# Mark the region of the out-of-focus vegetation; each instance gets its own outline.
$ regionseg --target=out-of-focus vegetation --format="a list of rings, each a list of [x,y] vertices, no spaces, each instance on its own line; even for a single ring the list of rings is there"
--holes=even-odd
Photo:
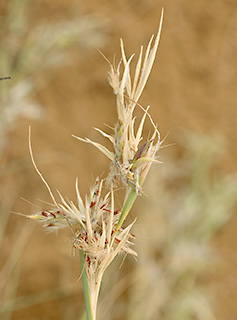
[[[47,22],[34,25],[29,25],[28,19],[30,0],[17,1],[19,0],[8,0],[4,12],[0,20],[0,76],[13,76],[13,81],[2,81],[0,87],[0,149],[1,151],[6,143],[7,132],[16,126],[16,120],[21,116],[37,119],[41,119],[44,115],[44,109],[36,99],[35,94],[52,79],[52,69],[60,67],[62,65],[70,64],[72,53],[69,49],[74,45],[78,49],[92,46],[96,48],[103,45],[106,41],[106,36],[103,29],[104,21],[91,15],[83,16],[76,16],[74,20],[67,20],[56,22],[47,23]],[[44,81],[39,81],[39,74],[45,73]]]

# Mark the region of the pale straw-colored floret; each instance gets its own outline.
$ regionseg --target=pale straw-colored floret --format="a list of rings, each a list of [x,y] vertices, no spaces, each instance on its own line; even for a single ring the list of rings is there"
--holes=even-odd
[[[143,60],[143,46],[141,48],[136,67],[133,81],[132,83],[130,72],[130,65],[134,56],[133,54],[128,60],[126,57],[123,41],[121,39],[121,48],[122,60],[116,69],[106,58],[110,65],[109,82],[116,97],[118,120],[112,134],[106,133],[100,129],[95,128],[99,132],[111,142],[113,146],[113,151],[110,151],[104,146],[87,138],[84,139],[76,136],[73,136],[80,140],[91,144],[96,147],[111,160],[110,174],[108,175],[109,184],[117,182],[115,181],[118,175],[126,185],[136,190],[137,194],[141,194],[142,190],[142,185],[152,163],[156,161],[156,154],[161,144],[159,132],[150,115],[148,112],[149,106],[145,109],[137,103],[142,93],[147,81],[153,65],[158,47],[161,31],[163,15],[162,11],[160,26],[152,48],[153,35],[149,41]],[[154,130],[152,136],[145,139],[142,135],[144,125],[146,117],[148,117]],[[137,105],[143,110],[144,114],[139,124],[135,133],[135,122],[136,118],[133,114],[134,110]],[[120,71],[122,63],[124,68],[122,75]],[[141,146],[142,139],[144,141]]]
[[[31,144],[31,132],[29,132],[29,145],[32,162],[37,172],[49,191],[51,197],[53,201],[52,209],[44,210],[31,215],[26,216],[27,218],[39,221],[50,230],[69,226],[73,232],[74,236],[73,243],[74,247],[79,247],[83,249],[86,254],[97,255],[104,254],[103,250],[107,250],[108,246],[114,252],[118,253],[118,249],[134,255],[137,255],[133,250],[129,249],[129,243],[128,239],[133,237],[129,233],[132,224],[124,230],[121,228],[114,238],[113,233],[120,218],[121,210],[115,211],[114,206],[114,194],[113,187],[103,198],[102,196],[103,180],[101,180],[97,177],[93,186],[91,187],[89,195],[85,197],[85,201],[82,200],[79,190],[78,183],[78,179],[76,179],[76,184],[75,186],[77,198],[77,205],[74,204],[73,201],[67,200],[58,192],[61,202],[57,202],[48,184],[38,169],[34,159]],[[75,233],[73,229],[74,225],[78,228]]]
[[[86,269],[90,291],[92,305],[96,306],[103,273],[118,253],[123,252],[128,253],[134,256],[138,256],[130,247],[131,243],[130,240],[135,237],[131,235],[130,230],[133,224],[132,223],[124,229],[122,228],[116,229],[122,210],[115,211],[114,206],[114,193],[113,188],[102,198],[103,180],[96,178],[94,185],[91,187],[89,195],[85,197],[84,203],[79,192],[78,181],[76,179],[76,184],[77,206],[71,200],[65,200],[63,196],[58,192],[61,201],[57,202],[48,184],[36,166],[33,155],[30,139],[31,132],[29,134],[29,144],[30,152],[33,164],[37,172],[48,189],[54,204],[53,209],[41,211],[25,217],[41,222],[49,231],[68,226],[71,230],[73,234],[73,239],[72,244],[74,248],[78,248],[85,253]]]

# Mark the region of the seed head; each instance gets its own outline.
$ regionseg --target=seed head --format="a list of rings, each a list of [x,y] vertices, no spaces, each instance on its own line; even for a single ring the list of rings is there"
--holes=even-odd
[[[98,131],[112,143],[113,151],[110,151],[102,145],[87,138],[83,139],[75,136],[79,140],[92,144],[108,157],[111,161],[110,172],[107,180],[109,184],[116,184],[118,175],[128,188],[136,189],[137,194],[141,194],[142,190],[142,185],[152,163],[156,161],[156,154],[161,144],[159,132],[150,115],[148,112],[149,106],[145,109],[137,103],[146,84],[153,65],[158,47],[161,31],[163,12],[162,14],[160,26],[152,49],[153,35],[148,45],[143,60],[143,46],[141,48],[132,83],[130,72],[130,65],[134,56],[133,54],[128,60],[126,57],[123,41],[121,39],[121,49],[122,59],[116,68],[106,59],[109,63],[110,68],[109,77],[109,82],[116,97],[118,120],[111,135],[99,129],[95,129]],[[151,123],[154,131],[151,137],[143,138],[142,134],[144,124],[146,117],[149,117]],[[143,110],[144,114],[135,133],[135,121],[134,110],[137,105]],[[123,72],[120,71],[123,64]]]

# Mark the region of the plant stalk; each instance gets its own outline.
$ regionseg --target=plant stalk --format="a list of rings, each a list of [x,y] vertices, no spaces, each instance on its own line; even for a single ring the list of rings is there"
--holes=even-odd
[[[132,189],[129,194],[127,199],[124,205],[122,212],[120,216],[120,218],[117,224],[115,229],[114,236],[115,236],[122,225],[127,216],[131,209],[137,197],[137,193],[135,189]]]
[[[82,278],[83,289],[85,304],[86,308],[87,320],[96,320],[96,315],[93,315],[93,313],[91,303],[90,291],[88,283],[88,279],[86,269],[86,264],[87,264],[84,258],[84,251],[80,249],[79,250],[80,262]]]

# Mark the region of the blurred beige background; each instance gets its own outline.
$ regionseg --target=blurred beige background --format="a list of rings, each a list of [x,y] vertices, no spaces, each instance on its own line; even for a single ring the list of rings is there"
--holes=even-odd
[[[47,59],[42,56],[35,69],[25,77],[34,83],[34,90],[30,92],[31,99],[40,105],[40,114],[34,118],[21,116],[12,124],[7,126],[7,132],[1,160],[1,181],[0,194],[3,208],[28,214],[45,206],[38,199],[50,201],[47,191],[31,164],[28,148],[28,126],[31,125],[33,150],[36,162],[42,173],[53,190],[57,190],[75,201],[74,178],[79,177],[80,190],[84,196],[95,176],[108,172],[108,162],[97,150],[72,138],[72,134],[97,140],[101,139],[92,127],[106,128],[104,124],[113,125],[116,121],[115,99],[107,80],[108,65],[96,49],[99,49],[111,61],[115,60],[117,65],[120,59],[119,39],[123,38],[128,56],[136,52],[136,58],[141,45],[147,45],[150,35],[157,32],[162,6],[165,10],[162,34],[158,54],[148,84],[140,101],[143,106],[150,105],[153,118],[158,124],[162,137],[167,136],[165,145],[175,143],[180,132],[187,130],[208,134],[215,133],[225,137],[225,151],[219,168],[229,174],[236,172],[237,111],[236,107],[237,99],[237,1],[216,0],[208,2],[203,0],[195,1],[180,0],[170,1],[135,0],[131,1],[75,1],[71,0],[43,1],[25,1],[25,15],[27,22],[24,34],[11,37],[11,20],[6,20],[0,32],[2,44],[7,51],[7,36],[11,43],[10,48],[17,44],[21,47],[29,34],[39,25],[46,26],[43,32],[37,36],[47,38],[48,26],[71,21],[82,22],[82,31],[77,41],[68,40],[71,44],[65,49],[66,57],[58,64],[45,65]],[[16,261],[10,262],[4,269],[4,278],[10,281],[9,271],[14,270],[15,263],[21,267],[15,276],[17,280],[16,296],[32,295],[41,291],[50,290],[61,285],[68,287],[62,294],[60,290],[54,294],[57,299],[48,301],[44,296],[40,304],[16,308],[11,319],[64,319],[63,314],[71,315],[71,319],[77,319],[70,307],[71,303],[79,314],[83,309],[81,285],[77,280],[80,275],[78,258],[71,256],[70,247],[71,236],[69,232],[47,235],[40,226],[16,216],[11,215],[2,241],[0,263],[3,267],[9,254],[19,240],[20,232],[26,228],[26,245],[22,245],[14,254]],[[221,268],[212,273],[205,281],[216,288],[215,316],[219,320],[224,319],[233,320],[237,318],[236,300],[236,275],[237,257],[235,251],[237,219],[235,214],[211,242],[224,262]],[[26,76],[19,74],[14,64],[17,56],[17,51],[7,53],[12,56],[12,66],[6,70],[0,70],[0,76],[12,76],[11,84],[5,82],[0,84],[6,87]],[[183,148],[177,144],[161,150],[161,159],[168,157],[179,157]],[[7,0],[0,3],[1,19],[7,16]],[[232,283],[221,295],[218,284]],[[60,45],[52,53],[52,60],[56,60],[60,50]],[[12,1],[12,6],[18,6],[20,1]],[[24,56],[22,53],[21,62],[25,68]],[[33,207],[20,197],[39,207]]]

